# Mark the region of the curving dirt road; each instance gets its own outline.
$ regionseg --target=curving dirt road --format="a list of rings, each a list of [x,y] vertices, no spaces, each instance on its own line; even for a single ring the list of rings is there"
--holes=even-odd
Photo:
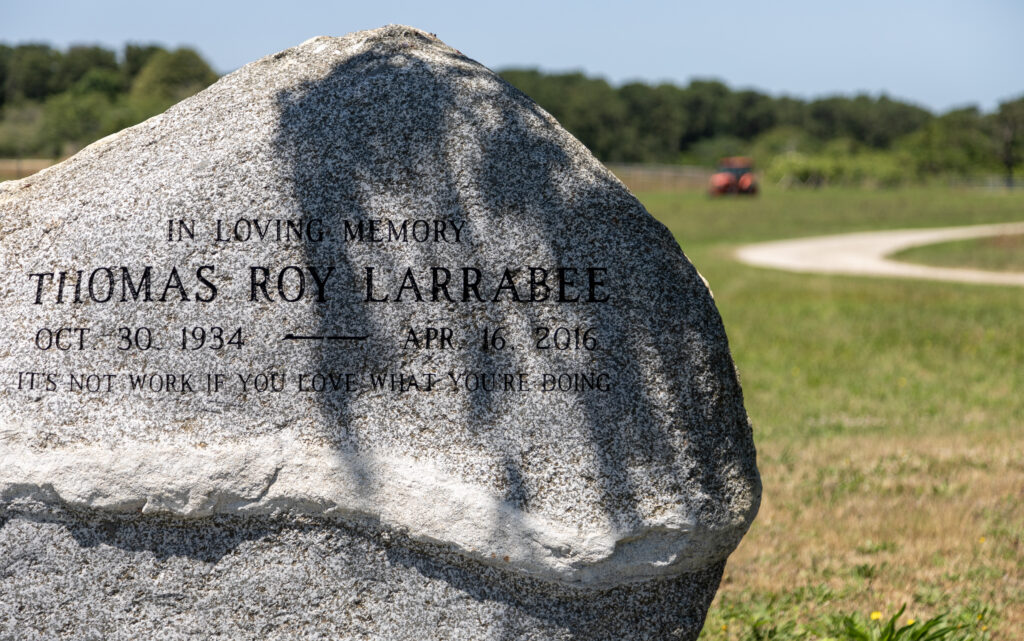
[[[886,257],[907,248],[969,238],[1014,234],[1024,234],[1024,222],[1012,223],[940,228],[896,230],[845,234],[758,243],[740,247],[735,254],[740,261],[750,265],[779,269],[788,271],[906,278],[989,284],[1024,286],[1024,272],[997,272],[974,269],[937,267],[896,261]]]

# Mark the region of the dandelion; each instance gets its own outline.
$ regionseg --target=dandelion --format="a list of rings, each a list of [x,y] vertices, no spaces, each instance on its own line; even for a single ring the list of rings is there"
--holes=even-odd
[[[916,623],[916,619],[911,618],[907,620],[906,624],[908,625],[912,625]]]
[[[870,616],[871,621],[881,620],[882,615],[880,611],[873,611]]]

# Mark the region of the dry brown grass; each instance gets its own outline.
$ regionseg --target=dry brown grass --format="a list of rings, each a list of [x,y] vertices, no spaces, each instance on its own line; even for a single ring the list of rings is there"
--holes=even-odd
[[[52,159],[18,159],[0,158],[0,180],[16,179],[25,177],[52,165],[56,162]]]
[[[761,512],[744,541],[730,559],[716,602],[749,600],[751,594],[780,594],[813,587],[817,596],[799,599],[799,616],[811,620],[839,612],[882,611],[887,617],[906,602],[907,616],[921,620],[968,603],[991,608],[997,614],[992,639],[1024,639],[1024,439],[1013,433],[991,433],[895,437],[889,436],[834,437],[815,441],[813,447],[803,448],[798,442],[761,444],[760,463],[765,487]]]

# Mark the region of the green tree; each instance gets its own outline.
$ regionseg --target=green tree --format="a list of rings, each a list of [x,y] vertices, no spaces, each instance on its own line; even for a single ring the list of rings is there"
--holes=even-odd
[[[160,51],[153,54],[139,72],[132,84],[131,95],[133,99],[145,104],[168,106],[196,93],[216,81],[218,76],[200,56],[192,49],[180,48],[172,52]]]
[[[782,96],[774,100],[775,119],[778,126],[786,126],[804,128],[807,115],[807,104],[801,100],[787,96]]]
[[[105,68],[95,68],[86,72],[69,90],[73,94],[79,95],[91,93],[101,93],[111,100],[115,100],[124,90],[124,80],[121,72]]]
[[[152,44],[148,45],[128,44],[124,48],[122,64],[122,69],[126,82],[130,84],[149,60],[158,53],[166,53],[166,50],[159,46]]]
[[[918,129],[926,124],[935,117],[932,113],[920,107],[899,101],[893,100],[883,94],[874,103],[870,123],[872,131],[862,142],[879,149],[889,148],[895,140]]]
[[[104,120],[112,102],[103,94],[98,92],[79,94],[65,92],[51,97],[43,104],[43,114],[42,141],[45,151],[52,155],[70,155],[105,134]]]
[[[919,177],[940,174],[968,175],[993,166],[991,147],[992,134],[990,125],[975,106],[951,111],[932,120],[897,141],[895,148],[908,153]]]
[[[61,53],[44,44],[24,44],[14,48],[10,54],[5,81],[5,100],[10,101],[22,99],[38,100],[46,97],[52,93],[56,84],[61,61]]]
[[[998,157],[1005,170],[1007,186],[1012,188],[1014,184],[1013,171],[1021,162],[1024,155],[1024,96],[1018,99],[1001,103],[995,115],[995,132]]]
[[[619,88],[618,93],[624,104],[628,123],[634,135],[629,146],[622,149],[623,160],[630,162],[656,161],[669,162],[677,160],[682,149],[682,141],[686,126],[686,114],[682,107],[682,90],[672,85],[664,84],[654,87],[641,83],[632,83]]]
[[[750,140],[776,125],[777,119],[774,101],[768,96],[754,91],[747,90],[731,93],[723,106],[725,121],[722,128],[724,133],[746,140]]]
[[[625,106],[616,91],[604,79],[591,79],[579,73],[566,75],[562,79],[566,86],[565,97],[560,108],[564,111],[568,130],[575,135],[599,157],[614,161],[624,160],[627,154],[623,148],[621,133],[632,134],[629,130]]]
[[[506,70],[502,76],[540,104],[603,160],[625,160],[637,162],[675,162],[687,159],[705,164],[718,151],[753,149],[769,158],[779,153],[775,150],[795,147],[807,153],[818,153],[828,141],[839,140],[828,155],[834,156],[848,149],[889,150],[896,141],[925,126],[935,117],[925,109],[884,96],[832,96],[808,103],[792,97],[775,98],[753,90],[733,91],[717,80],[693,80],[685,89],[670,85],[653,86],[632,82],[616,89],[602,80],[589,78],[580,73],[548,75],[536,70]],[[761,141],[759,137],[773,131],[774,139]],[[793,130],[803,132],[795,138]]]
[[[682,143],[684,149],[699,140],[713,137],[717,134],[723,133],[723,118],[724,107],[729,95],[729,90],[723,83],[712,80],[693,80],[681,94],[681,106],[687,117]]]
[[[0,45],[0,155],[23,157],[38,154],[57,156],[73,152],[101,137],[149,117],[216,80],[216,75],[194,51],[184,49],[168,52],[156,46],[128,45],[121,63],[113,52],[97,46],[75,46],[63,53],[40,43],[12,46]]]
[[[811,135],[823,140],[845,137],[877,149],[886,149],[898,138],[915,130],[933,117],[928,111],[912,105],[892,100],[884,95],[875,99],[863,93],[852,98],[836,96],[815,100],[808,105],[805,126]]]
[[[6,87],[7,83],[8,71],[13,51],[11,47],[4,44],[0,43],[0,108],[2,108],[7,99]]]
[[[69,48],[60,58],[57,69],[51,89],[55,94],[69,89],[91,71],[100,70],[118,71],[118,63],[114,52],[97,46],[87,46],[77,45]]]

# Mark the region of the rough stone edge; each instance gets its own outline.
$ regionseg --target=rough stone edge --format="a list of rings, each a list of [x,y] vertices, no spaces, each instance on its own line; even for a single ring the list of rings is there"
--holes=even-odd
[[[12,197],[23,189],[32,187],[37,182],[84,159],[101,153],[119,139],[158,125],[169,113],[184,109],[202,95],[216,88],[230,78],[249,73],[257,67],[292,56],[304,49],[314,49],[314,53],[319,53],[330,44],[356,53],[369,42],[391,39],[405,39],[414,38],[431,46],[465,57],[461,52],[440,40],[435,34],[406,25],[389,24],[375,29],[352,32],[341,37],[321,35],[312,37],[295,46],[261,57],[221,76],[206,88],[172,105],[162,112],[133,125],[107,135],[92,142],[62,161],[19,179],[0,181],[0,204],[7,197]],[[481,66],[478,62],[465,58]],[[500,80],[498,73],[493,74]]]
[[[281,539],[293,533],[311,533],[320,541],[350,540],[368,544],[371,555],[359,554],[366,548],[333,547],[348,558],[370,566],[403,567],[418,575],[441,581],[473,601],[505,604],[503,611],[491,612],[514,626],[495,637],[503,641],[547,639],[609,641],[638,638],[653,639],[696,640],[723,574],[725,560],[695,572],[596,590],[552,583],[486,566],[442,546],[412,540],[372,522],[331,523],[321,518],[299,518],[218,516],[196,521],[158,515],[117,515],[64,509],[25,499],[0,510],[0,554],[15,552],[19,564],[35,561],[32,568],[50,576],[31,583],[33,590],[20,593],[22,602],[38,598],[36,590],[57,587],[65,592],[84,582],[97,588],[102,610],[60,608],[56,617],[43,606],[23,611],[15,599],[6,610],[15,615],[0,622],[0,639],[8,639],[11,629],[31,638],[137,639],[137,622],[161,620],[162,638],[194,638],[195,632],[180,625],[183,602],[163,600],[164,591],[153,592],[152,574],[117,574],[118,589],[110,592],[102,577],[112,547],[177,576],[176,586],[189,591],[215,566],[216,585],[231,593],[232,603],[211,604],[208,591],[190,608],[209,615],[207,624],[199,628],[209,635],[243,639],[295,638],[297,628],[280,626],[280,614],[294,615],[293,602],[249,602],[249,612],[237,610],[238,591],[231,581],[240,577],[235,562],[267,547],[306,550],[299,541]],[[89,636],[96,622],[110,623],[108,615],[119,614],[116,598],[141,589],[145,602],[129,596],[132,608],[143,602],[164,612],[149,611],[142,617],[126,612],[132,623]],[[419,611],[407,621],[421,631],[417,638],[484,639],[459,625],[460,635],[432,627]],[[327,638],[323,623],[347,612],[344,608],[319,612],[307,610],[300,623],[303,634]],[[23,521],[38,529],[30,551],[11,546],[4,527]],[[418,586],[403,585],[425,595],[422,604],[444,619],[453,611],[450,599],[434,600]],[[63,550],[52,547],[55,530],[63,530],[76,542]],[[395,639],[392,628],[360,633],[368,639]],[[9,573],[0,579],[0,593],[22,574]],[[320,567],[321,557],[300,555],[304,565]],[[74,597],[85,602],[91,595],[77,592]],[[213,628],[210,618],[227,625]],[[64,566],[69,550],[74,562]],[[363,604],[361,593],[353,602]],[[253,628],[255,620],[267,623]],[[517,620],[516,612],[529,615]],[[259,588],[271,588],[262,580]]]
[[[632,530],[620,530],[612,523],[587,531],[528,513],[470,484],[446,474],[420,459],[375,456],[370,452],[351,453],[301,444],[282,437],[258,437],[247,442],[200,447],[186,442],[137,443],[129,452],[109,446],[78,445],[53,449],[37,449],[15,444],[7,433],[0,455],[0,508],[28,498],[73,509],[125,514],[162,514],[193,519],[216,515],[262,516],[291,515],[350,521],[370,518],[417,541],[446,545],[472,559],[540,579],[577,587],[600,588],[697,571],[727,558],[748,528],[748,515],[736,515],[727,528],[713,531],[700,527],[691,516],[677,511]]]
[[[52,450],[38,450],[5,443],[0,455],[0,509],[20,500],[38,500],[56,507],[121,514],[156,514],[195,519],[213,515],[272,516],[287,514],[349,521],[369,518],[396,529],[416,541],[449,546],[468,558],[567,586],[604,589],[623,584],[700,571],[722,561],[735,549],[756,514],[757,503],[719,530],[704,529],[686,514],[674,513],[631,530],[617,529],[611,524],[586,532],[554,520],[539,518],[416,459],[384,458],[297,446],[286,439],[266,437],[241,452],[237,443],[199,449],[192,443],[136,445],[132,456],[103,446],[77,446]],[[260,58],[226,75],[201,92],[140,123],[97,140],[68,159],[25,178],[0,184],[0,203],[70,165],[102,153],[118,139],[151,127],[230,77],[310,47],[338,46],[357,50],[373,40],[412,39],[464,56],[432,34],[403,24],[339,36],[316,36],[297,46]],[[627,192],[625,185],[595,158],[595,167]],[[182,469],[181,451],[197,453]],[[0,431],[0,443],[12,436]]]

